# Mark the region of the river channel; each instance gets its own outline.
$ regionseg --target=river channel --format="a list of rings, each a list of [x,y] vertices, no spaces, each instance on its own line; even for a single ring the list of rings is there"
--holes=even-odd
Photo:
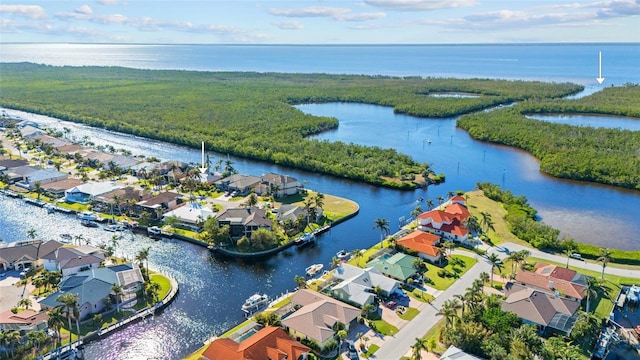
[[[359,203],[361,210],[359,215],[321,236],[316,247],[300,250],[292,249],[264,262],[250,263],[212,258],[205,249],[173,240],[153,241],[143,236],[127,237],[120,241],[116,254],[131,257],[142,247],[151,246],[150,261],[152,267],[172,274],[180,284],[180,293],[175,302],[157,317],[131,326],[87,347],[87,359],[175,359],[194,351],[209,336],[221,333],[244,319],[239,308],[243,300],[255,292],[263,292],[275,296],[294,287],[293,276],[303,274],[305,266],[320,262],[327,264],[338,250],[368,247],[380,238],[373,226],[374,218],[385,218],[390,221],[392,230],[397,230],[399,217],[406,216],[418,203],[417,198],[434,199],[450,191],[472,189],[477,181],[491,181],[527,197],[538,210],[542,219],[582,242],[625,249],[637,249],[640,230],[640,193],[611,187],[557,179],[540,174],[536,160],[527,153],[509,148],[475,141],[455,126],[455,119],[422,119],[396,114],[389,108],[368,105],[335,103],[301,105],[297,108],[310,114],[336,117],[341,121],[338,129],[322,134],[317,138],[396,148],[420,161],[431,163],[437,173],[445,173],[448,179],[445,184],[415,191],[404,192],[374,187],[345,180],[232,157],[235,167],[242,173],[258,175],[272,171],[286,173],[299,179],[310,189],[349,198]],[[0,199],[0,234],[7,242],[26,238],[26,230],[33,227],[44,237],[56,238],[60,232],[81,233],[91,236],[95,242],[107,241],[112,234],[99,230],[82,228],[75,219],[62,215],[48,215],[42,210],[13,199]],[[190,162],[200,162],[200,151],[17,111],[4,109],[9,114],[62,130],[66,126],[78,140],[87,135],[97,145],[109,145],[165,160],[174,159]],[[210,153],[213,162],[224,155]]]

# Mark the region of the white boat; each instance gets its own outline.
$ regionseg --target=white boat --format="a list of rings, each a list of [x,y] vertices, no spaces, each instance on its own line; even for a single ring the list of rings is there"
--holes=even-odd
[[[268,295],[264,294],[261,295],[257,293],[253,295],[246,299],[245,303],[241,307],[243,311],[247,312],[251,312],[255,311],[261,307],[267,305],[269,301]]]
[[[315,275],[319,273],[323,268],[324,265],[319,263],[320,264],[314,264],[310,266],[305,269],[306,273],[306,275],[310,277]]]
[[[86,227],[98,227],[99,225],[93,221],[85,219],[82,219],[80,224]]]
[[[119,231],[123,231],[124,229],[124,227],[122,225],[118,224],[111,224],[103,226],[103,229],[106,231],[114,232]]]
[[[150,236],[155,237],[153,236],[157,237],[161,236],[162,232],[162,231],[159,227],[155,226],[154,226],[147,228],[147,234]]]
[[[98,216],[94,213],[90,211],[85,211],[81,213],[78,213],[78,216],[81,220],[94,221],[98,220]]]
[[[62,243],[66,244],[70,244],[72,240],[72,236],[71,235],[67,233],[62,233],[64,234],[60,234],[61,242]]]
[[[336,253],[336,257],[341,260],[345,260],[350,257],[350,253],[343,249]]]
[[[294,240],[294,243],[298,245],[301,245],[309,243],[315,239],[315,234],[313,233],[304,233],[303,235],[299,237]]]

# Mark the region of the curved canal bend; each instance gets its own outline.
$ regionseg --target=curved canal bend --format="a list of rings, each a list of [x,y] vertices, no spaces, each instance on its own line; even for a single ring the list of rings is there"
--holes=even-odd
[[[304,112],[335,116],[342,121],[337,131],[320,135],[328,138],[344,136],[351,141],[367,145],[394,147],[418,160],[432,163],[436,172],[445,172],[448,181],[443,185],[413,192],[402,192],[374,187],[326,176],[283,168],[274,165],[233,158],[234,165],[240,172],[256,175],[271,171],[287,173],[305,182],[308,188],[353,199],[361,205],[361,211],[357,217],[336,227],[321,237],[318,246],[300,251],[293,249],[264,262],[254,263],[214,259],[202,248],[173,240],[153,241],[144,237],[126,238],[120,242],[118,253],[132,258],[140,248],[151,246],[150,261],[154,266],[173,275],[180,284],[181,292],[175,302],[158,317],[138,323],[87,347],[87,359],[104,359],[180,358],[198,348],[207,337],[222,332],[243,320],[239,307],[243,300],[256,291],[276,295],[294,287],[293,276],[303,274],[305,266],[322,261],[325,265],[338,250],[368,247],[380,238],[378,232],[372,229],[374,219],[380,217],[390,220],[392,229],[397,229],[398,217],[407,215],[417,205],[416,198],[433,199],[451,190],[471,190],[477,181],[492,181],[528,197],[545,221],[584,242],[622,248],[638,248],[633,234],[640,233],[640,225],[636,221],[640,207],[640,194],[610,187],[559,180],[541,175],[536,160],[526,153],[509,148],[474,141],[463,131],[455,128],[455,119],[428,120],[393,114],[390,108],[353,104],[299,105]],[[110,239],[111,234],[101,230],[81,228],[75,219],[62,215],[47,215],[42,210],[12,199],[2,199],[0,203],[0,220],[4,239],[13,241],[24,238],[26,229],[33,227],[43,236],[55,238],[62,228],[67,232],[88,234],[98,241]],[[88,135],[94,143],[129,149],[132,153],[191,162],[200,162],[200,151],[33,115],[6,110],[50,127],[69,127],[78,139]],[[593,226],[616,232],[613,236],[600,236]],[[430,145],[425,142],[426,137],[432,140]],[[214,161],[219,155],[211,154]]]

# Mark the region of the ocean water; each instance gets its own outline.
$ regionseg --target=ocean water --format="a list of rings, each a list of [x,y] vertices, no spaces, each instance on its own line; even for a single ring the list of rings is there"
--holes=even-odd
[[[172,69],[193,70],[349,74],[434,77],[495,78],[519,80],[536,80],[554,82],[573,82],[585,85],[595,85],[599,70],[598,54],[602,51],[602,76],[606,78],[604,86],[632,83],[640,83],[640,44],[555,44],[499,45],[324,45],[305,46],[295,45],[137,45],[81,44],[0,44],[0,62],[30,62],[61,66],[86,66],[90,65],[115,66],[148,69]]]

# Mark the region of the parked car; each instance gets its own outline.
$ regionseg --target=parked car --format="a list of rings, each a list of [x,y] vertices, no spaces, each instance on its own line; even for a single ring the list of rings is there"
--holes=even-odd
[[[577,253],[573,253],[569,256],[575,259],[582,260],[581,254]]]
[[[353,342],[349,342],[348,351],[348,356],[350,360],[358,360],[359,358],[356,348]]]
[[[395,301],[388,301],[384,304],[385,306],[386,307],[390,309],[393,309],[397,304],[397,302]]]

